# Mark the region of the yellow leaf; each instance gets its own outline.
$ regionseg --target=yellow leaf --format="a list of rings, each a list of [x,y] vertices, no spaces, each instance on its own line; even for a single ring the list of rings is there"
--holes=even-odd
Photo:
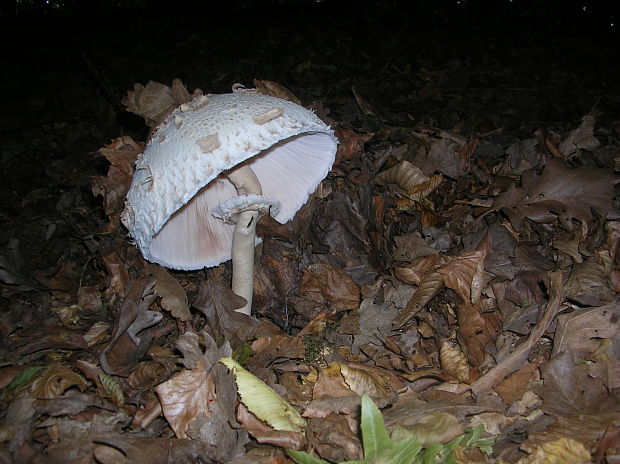
[[[296,432],[300,432],[306,427],[306,422],[293,407],[282,398],[266,384],[244,368],[232,358],[223,358],[219,361],[230,369],[235,376],[239,394],[241,401],[252,414],[264,421],[276,430]]]

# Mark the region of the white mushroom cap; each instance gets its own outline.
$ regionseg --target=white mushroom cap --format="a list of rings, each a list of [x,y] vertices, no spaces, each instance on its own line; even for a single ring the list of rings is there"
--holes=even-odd
[[[212,211],[220,204],[237,195],[236,189],[226,177],[226,171],[244,162],[253,169],[261,184],[263,197],[280,201],[280,211],[273,215],[281,224],[291,219],[330,170],[335,158],[337,141],[332,130],[311,111],[288,101],[252,92],[201,96],[175,110],[155,131],[143,154],[138,159],[132,185],[128,193],[122,219],[146,259],[174,269],[190,270],[214,266],[231,258],[231,245],[234,226],[214,217]]]

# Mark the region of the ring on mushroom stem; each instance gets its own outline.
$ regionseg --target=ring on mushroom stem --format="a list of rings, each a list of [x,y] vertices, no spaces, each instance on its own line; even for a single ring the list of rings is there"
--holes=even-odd
[[[253,286],[254,246],[261,242],[254,232],[260,215],[269,214],[282,224],[291,219],[330,170],[335,158],[337,142],[332,130],[311,111],[291,102],[252,91],[245,91],[240,93],[200,96],[176,109],[155,129],[143,155],[138,160],[122,219],[146,260],[174,269],[191,270],[214,266],[233,258],[233,291],[246,299],[247,303],[240,311],[250,314]]]

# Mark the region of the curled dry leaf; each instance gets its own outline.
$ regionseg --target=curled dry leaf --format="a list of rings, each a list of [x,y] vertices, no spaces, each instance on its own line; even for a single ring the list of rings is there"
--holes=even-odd
[[[289,404],[265,383],[244,368],[231,358],[223,358],[219,361],[230,369],[234,374],[240,399],[247,409],[259,419],[264,421],[270,425],[274,430],[279,431],[300,432],[306,427],[306,422],[293,407]]]
[[[285,87],[278,83],[273,81],[267,80],[262,80],[254,79],[253,83],[255,87],[260,93],[290,101],[298,105],[301,105],[301,101],[296,97],[294,93]]]
[[[171,366],[166,364],[155,361],[144,361],[139,363],[129,376],[127,380],[130,387],[134,389],[146,389],[151,388],[160,383],[172,373]]]
[[[500,331],[501,325],[496,312],[482,312],[482,308],[478,305],[474,305],[469,303],[464,303],[457,306],[457,313],[459,324],[458,338],[461,345],[469,360],[474,367],[478,367],[484,362],[486,355],[486,345],[495,338]]]
[[[585,115],[580,126],[572,131],[559,145],[559,151],[566,157],[570,157],[580,150],[593,151],[600,146],[600,142],[594,135],[594,128],[596,120],[594,116],[590,115]]]
[[[370,370],[361,365],[357,367],[355,366],[343,363],[339,363],[340,371],[347,386],[356,393],[361,396],[365,394],[376,398],[386,396],[390,391],[388,383],[388,375],[382,375],[379,369]]]
[[[144,118],[147,126],[153,127],[159,124],[175,109],[180,105],[187,102],[203,93],[200,89],[196,89],[193,94],[189,93],[180,79],[174,79],[171,87],[165,85],[160,83],[151,81],[145,86],[141,84],[134,84],[134,91],[129,91],[122,102],[128,111]]]
[[[484,281],[484,263],[487,252],[481,251],[473,251],[451,259],[436,271],[443,276],[445,285],[455,291],[458,297],[463,301],[475,304],[479,301]]]
[[[402,327],[412,320],[415,315],[443,289],[445,285],[443,275],[436,271],[431,271],[424,275],[417,290],[411,298],[404,309],[393,321],[393,328],[398,329]]]
[[[154,287],[156,279],[152,277],[147,277],[135,281],[125,300],[119,310],[110,342],[102,351],[99,357],[101,366],[106,373],[117,375],[127,375],[150,346],[150,335],[144,330],[158,323],[162,318],[162,314],[148,309],[155,299]]]
[[[265,444],[269,444],[283,448],[290,449],[301,449],[305,443],[305,438],[303,433],[297,431],[275,430],[259,419],[252,413],[241,403],[238,408],[237,419],[244,429],[248,431],[259,443]]]
[[[341,369],[340,363],[336,362],[332,362],[326,367],[319,367],[318,378],[313,388],[312,397],[315,400],[325,398],[342,398],[357,395],[346,382]]]
[[[420,257],[408,264],[395,267],[394,272],[396,277],[404,282],[419,285],[423,276],[434,269],[439,265],[443,264],[445,260],[445,255],[438,253]]]
[[[155,291],[157,296],[161,297],[161,306],[165,309],[171,312],[172,316],[182,321],[188,321],[191,316],[185,291],[179,283],[166,269],[159,265],[154,264],[150,264],[148,268],[148,272],[156,276],[157,280],[155,287]]]
[[[304,268],[300,286],[300,292],[310,299],[314,301],[320,306],[325,307],[326,303],[334,310],[338,311],[355,309],[359,306],[360,298],[360,292],[359,288],[347,274],[343,270],[326,263],[312,264]]]
[[[517,464],[543,464],[547,463],[562,464],[591,464],[590,453],[580,442],[570,439],[562,438],[557,440],[546,443],[539,448],[526,458],[520,459]]]
[[[408,191],[428,181],[429,178],[418,168],[410,162],[406,160],[378,174],[375,178],[375,183],[380,185],[393,184],[397,184],[403,189]]]
[[[327,459],[333,462],[339,462],[360,459],[363,453],[357,435],[352,431],[346,416],[338,414],[330,414],[321,420],[313,419],[309,421],[308,436],[309,446],[313,448],[322,458]]]
[[[68,389],[72,387],[77,387],[80,391],[84,391],[87,387],[87,382],[82,376],[64,364],[55,363],[45,369],[33,382],[31,387],[31,391],[34,397],[39,398],[56,398],[62,395]]]
[[[460,349],[455,345],[445,340],[440,347],[440,360],[442,369],[449,374],[461,382],[468,382],[470,377],[470,370],[466,358]]]
[[[305,354],[305,346],[301,338],[282,335],[277,335],[268,337],[261,337],[257,339],[252,343],[251,348],[254,353],[246,367],[254,372],[258,369],[265,368],[279,361],[285,361],[291,359],[303,359]]]

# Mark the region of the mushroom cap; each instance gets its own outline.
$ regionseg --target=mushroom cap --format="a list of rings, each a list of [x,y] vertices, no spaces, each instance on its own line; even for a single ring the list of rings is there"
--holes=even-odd
[[[138,157],[122,220],[146,259],[170,268],[188,270],[215,266],[231,258],[231,249],[234,226],[211,215],[216,206],[237,195],[235,187],[226,177],[226,171],[242,163],[251,167],[260,181],[263,197],[278,200],[281,206],[274,218],[282,223],[291,219],[330,170],[335,158],[337,140],[332,130],[311,111],[286,100],[247,91],[241,93],[201,96],[175,110],[154,132],[142,155]]]

